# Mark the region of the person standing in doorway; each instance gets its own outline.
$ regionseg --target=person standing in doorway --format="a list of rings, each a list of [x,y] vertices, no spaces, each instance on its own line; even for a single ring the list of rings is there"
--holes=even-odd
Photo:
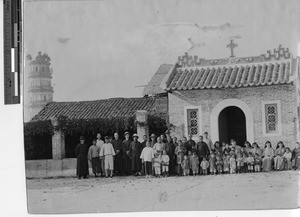
[[[102,147],[104,144],[104,142],[105,141],[101,140],[101,135],[102,134],[98,133],[97,134],[96,138],[97,136],[96,145],[99,147],[100,151]],[[104,167],[104,159],[100,157],[101,174],[102,177],[104,177],[105,170]]]
[[[80,142],[76,147],[75,151],[75,155],[77,158],[77,167],[76,174],[80,180],[82,177],[86,179],[89,173],[88,168],[88,147],[86,143],[85,144],[85,139],[82,135],[80,138]]]

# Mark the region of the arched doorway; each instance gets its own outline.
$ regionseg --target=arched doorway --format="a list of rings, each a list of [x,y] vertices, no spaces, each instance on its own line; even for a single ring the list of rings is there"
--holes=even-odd
[[[221,111],[218,118],[219,137],[219,141],[224,142],[229,142],[231,138],[236,140],[238,145],[243,145],[243,144],[246,140],[247,137],[246,132],[246,118],[244,113],[239,107],[233,106],[228,106]]]
[[[241,100],[237,99],[226,99],[221,101],[216,105],[214,107],[212,110],[210,117],[210,124],[211,140],[214,142],[219,140],[219,124],[218,122],[219,116],[223,109],[224,109],[230,106],[234,106],[237,107],[242,110],[245,116],[246,120],[246,138],[250,143],[254,142],[254,120],[253,115],[251,110],[245,102]]]

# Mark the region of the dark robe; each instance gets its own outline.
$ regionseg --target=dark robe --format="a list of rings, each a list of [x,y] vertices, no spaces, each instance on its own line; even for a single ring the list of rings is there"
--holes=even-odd
[[[141,150],[144,150],[142,149],[146,147],[146,142],[148,141],[143,141],[141,144]]]
[[[117,172],[121,172],[122,170],[122,150],[121,148],[122,140],[118,139],[119,140],[113,140],[112,143],[113,146],[116,154],[114,158],[114,171]]]
[[[134,172],[140,172],[142,167],[141,166],[141,161],[140,157],[141,153],[141,146],[140,142],[136,141],[137,142],[133,141],[130,143],[129,154],[131,158],[131,171]]]
[[[89,174],[88,161],[88,151],[89,147],[84,143],[84,144],[79,143],[76,147],[75,151],[75,155],[77,158],[77,166],[76,175],[80,177],[83,176],[87,176]]]
[[[196,152],[199,158],[202,159],[204,157],[208,157],[210,153],[209,150],[209,149],[206,143],[202,141],[203,142],[198,142],[196,145]]]
[[[174,175],[175,173],[175,146],[172,141],[171,142],[167,142],[165,145],[165,150],[167,154],[169,157],[169,171],[170,175]]]
[[[131,164],[129,154],[129,149],[131,141],[129,140],[124,140],[121,144],[121,149],[122,149],[121,153],[122,159],[122,165],[121,172],[123,173],[127,173],[128,175],[131,171]]]
[[[194,148],[196,144],[194,140],[188,140],[185,144],[184,142],[184,146],[188,154],[188,151],[192,151],[192,148]]]

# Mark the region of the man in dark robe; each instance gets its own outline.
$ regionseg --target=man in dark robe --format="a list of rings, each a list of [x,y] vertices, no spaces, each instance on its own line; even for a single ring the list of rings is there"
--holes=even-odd
[[[201,163],[201,162],[205,156],[206,158],[208,157],[210,152],[209,149],[208,145],[203,141],[203,137],[201,134],[199,137],[199,141],[196,145],[196,152],[199,158],[199,166]],[[199,167],[200,174],[202,174],[202,172],[200,165]]]
[[[129,153],[129,149],[131,141],[129,139],[130,134],[127,132],[125,132],[124,137],[125,135],[125,140],[122,142],[121,147],[122,164],[122,168],[121,169],[122,175],[129,175],[131,172],[131,163]]]
[[[183,137],[182,141],[184,146],[186,150],[186,154],[188,154],[188,151],[191,151],[191,147],[188,142],[186,137]]]
[[[140,170],[141,172],[141,161],[140,157],[141,151],[141,146],[140,142],[137,141],[138,137],[138,135],[136,134],[134,134],[133,137],[134,140],[130,143],[129,154],[131,158],[131,170],[133,175],[141,175]]]
[[[189,140],[187,141],[188,145],[190,148],[191,149],[187,151],[190,151],[195,150],[196,143],[192,138],[192,134],[189,134]]]
[[[112,144],[114,148],[116,154],[114,158],[114,170],[116,175],[120,175],[120,174],[122,170],[122,150],[121,148],[122,140],[119,139],[119,137],[118,133],[115,133],[114,136],[114,141],[113,139]]]
[[[168,133],[167,136],[167,142],[165,144],[165,150],[167,154],[169,157],[169,175],[175,175],[175,146],[170,135]]]
[[[80,142],[76,147],[75,151],[75,155],[77,158],[77,167],[76,174],[80,180],[82,176],[85,180],[89,174],[88,161],[88,150],[89,148],[85,142],[85,140],[83,136],[80,137]]]

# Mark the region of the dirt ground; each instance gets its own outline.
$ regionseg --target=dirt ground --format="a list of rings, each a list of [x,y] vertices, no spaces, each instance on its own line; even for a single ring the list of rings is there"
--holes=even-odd
[[[223,210],[236,209],[240,210],[259,209],[292,208],[299,207],[299,200],[300,196],[299,185],[300,171],[283,171],[281,172],[255,173],[226,175],[214,175],[190,177],[147,178],[141,177],[124,177],[79,179],[73,178],[35,179],[27,179],[27,193],[29,213],[85,213],[108,212],[149,211],[177,211],[200,210]]]

